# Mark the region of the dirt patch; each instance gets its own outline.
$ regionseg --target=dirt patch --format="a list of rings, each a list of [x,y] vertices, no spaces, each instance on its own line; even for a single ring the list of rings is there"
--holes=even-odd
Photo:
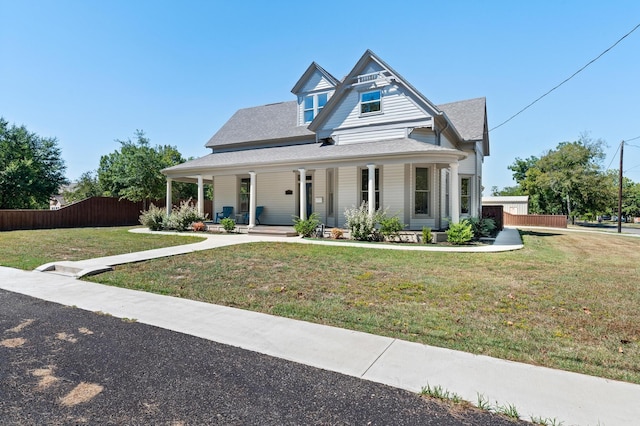
[[[10,329],[8,329],[4,332],[18,333],[22,331],[25,328],[32,324],[36,320],[32,319],[29,319],[25,320],[17,326]]]
[[[83,382],[78,385],[60,400],[60,403],[64,406],[69,407],[77,405],[89,401],[102,392],[103,386],[96,384]]]
[[[58,333],[56,334],[56,338],[59,340],[66,341],[71,343],[75,343],[77,342],[77,338],[74,337],[73,334],[69,334],[62,332],[63,333]]]
[[[90,335],[94,334],[93,331],[90,330],[84,327],[82,327],[77,330],[82,334],[86,335]]]
[[[53,375],[53,367],[49,367],[44,369],[37,369],[32,371],[32,375],[40,378],[38,385],[38,390],[43,390],[48,388],[59,380],[58,378]]]
[[[22,346],[26,341],[26,339],[22,338],[16,338],[12,339],[7,339],[0,341],[0,345],[9,348],[16,348]]]

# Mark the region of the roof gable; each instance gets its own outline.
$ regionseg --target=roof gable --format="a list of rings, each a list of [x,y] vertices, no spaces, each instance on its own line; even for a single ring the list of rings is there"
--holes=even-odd
[[[438,108],[445,113],[465,141],[482,141],[484,154],[489,155],[488,129],[487,125],[486,102],[486,98],[482,97],[439,105]]]
[[[322,83],[325,88],[334,88],[339,85],[340,81],[333,76],[318,64],[314,60],[293,87],[290,91],[297,95],[300,93],[306,92],[305,88],[314,78],[319,81],[311,83],[315,86],[320,85],[320,80],[324,80]]]

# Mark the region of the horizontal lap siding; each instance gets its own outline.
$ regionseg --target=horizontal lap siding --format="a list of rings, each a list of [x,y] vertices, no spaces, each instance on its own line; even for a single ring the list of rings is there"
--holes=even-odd
[[[339,136],[338,143],[342,145],[372,141],[395,139],[405,138],[405,128],[399,129],[390,129],[366,132],[361,132],[349,134],[342,134]]]
[[[359,205],[357,189],[357,176],[358,168],[354,166],[355,167],[344,167],[337,169],[338,173],[338,179],[337,202],[335,208],[339,227],[344,227],[345,223],[344,210]]]
[[[408,184],[405,180],[405,168],[404,164],[395,164],[393,165],[387,165],[383,166],[382,175],[382,192],[383,208],[388,209],[387,213],[391,216],[397,216],[402,221],[404,221],[405,213],[404,208],[405,204],[404,202],[405,186]]]
[[[299,191],[298,186],[297,174],[292,171],[288,172],[256,174],[257,184],[257,205],[264,206],[264,210],[260,218],[261,224],[278,225],[293,225],[293,215],[300,215],[296,210],[296,195]],[[286,190],[291,190],[292,194],[287,195]]]
[[[435,134],[432,130],[428,129],[416,129],[410,134],[410,138],[417,140],[421,142],[430,143],[428,144],[436,145],[436,138]]]
[[[320,217],[321,223],[327,223],[327,218],[326,214],[327,208],[327,186],[326,169],[317,169],[313,175],[313,195],[314,199],[312,205],[313,203],[313,211],[317,213]],[[322,197],[322,203],[317,203],[315,202],[318,197]]]
[[[215,212],[222,212],[224,206],[233,206],[234,214],[238,213],[238,203],[237,196],[238,188],[236,176],[216,176],[214,179],[214,208]],[[215,213],[212,218],[215,219]]]

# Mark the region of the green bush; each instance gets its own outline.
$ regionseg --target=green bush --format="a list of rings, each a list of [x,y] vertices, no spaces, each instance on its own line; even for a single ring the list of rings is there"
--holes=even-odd
[[[398,238],[401,231],[403,231],[406,226],[407,225],[403,224],[397,216],[387,217],[386,214],[380,214],[378,218],[380,226],[380,234],[387,239]]]
[[[472,226],[467,220],[463,220],[458,223],[454,223],[450,224],[449,228],[446,232],[447,236],[447,241],[453,244],[458,245],[466,244],[470,242],[473,238],[474,234],[473,233]]]
[[[433,237],[431,228],[427,227],[423,227],[422,230],[422,243],[424,244],[428,244],[432,242]]]
[[[159,231],[164,229],[165,224],[167,217],[165,209],[157,207],[153,204],[151,204],[148,210],[141,213],[139,220],[142,225],[147,227],[153,231]]]
[[[174,207],[171,213],[165,223],[165,229],[181,231],[185,231],[195,222],[205,221],[206,215],[199,214],[196,207],[191,204],[191,199],[189,199],[180,203],[180,207]]]
[[[350,209],[346,209],[344,213],[346,220],[346,225],[350,231],[350,235],[352,239],[364,241],[370,241],[377,240],[378,236],[376,228],[377,219],[381,213],[379,212],[372,217],[368,214],[368,206],[366,202],[364,202],[358,207],[354,207]]]
[[[220,223],[225,231],[228,232],[232,232],[235,230],[236,224],[235,220],[230,218],[224,218],[220,220]]]
[[[465,220],[471,225],[475,240],[483,237],[489,237],[494,236],[497,229],[497,227],[494,219],[488,218],[481,218],[473,217]]]
[[[313,235],[316,229],[320,223],[319,215],[314,212],[307,219],[303,220],[296,216],[295,215],[293,220],[295,231],[300,235],[304,237],[308,237]]]

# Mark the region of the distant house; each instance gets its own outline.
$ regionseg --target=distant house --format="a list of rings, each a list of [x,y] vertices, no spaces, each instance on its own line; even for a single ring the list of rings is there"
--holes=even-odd
[[[307,68],[291,90],[294,100],[238,110],[211,138],[205,146],[211,149],[211,154],[162,170],[167,177],[168,198],[173,181],[197,182],[201,201],[205,182],[214,186],[214,210],[218,212],[225,206],[233,206],[236,216],[248,212],[248,226],[255,226],[255,207],[263,206],[260,224],[291,225],[293,215],[305,218],[314,211],[327,226],[344,226],[344,210],[368,201],[370,213],[375,209],[388,209],[388,214],[397,215],[412,230],[427,226],[438,230],[463,217],[480,216],[483,159],[490,153],[485,97],[435,105],[373,52],[368,49],[342,81],[314,62]]]
[[[503,212],[505,212],[514,215],[528,215],[528,204],[529,196],[492,196],[490,197],[482,197],[482,205],[486,206],[499,205],[503,206]]]

